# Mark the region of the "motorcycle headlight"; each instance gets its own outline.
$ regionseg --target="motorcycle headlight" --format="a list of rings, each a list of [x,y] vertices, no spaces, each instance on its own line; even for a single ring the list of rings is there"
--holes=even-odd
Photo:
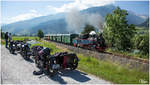
[[[13,46],[15,46],[14,43]]]
[[[54,64],[56,64],[56,60],[54,60]]]
[[[24,45],[21,46],[24,47]]]

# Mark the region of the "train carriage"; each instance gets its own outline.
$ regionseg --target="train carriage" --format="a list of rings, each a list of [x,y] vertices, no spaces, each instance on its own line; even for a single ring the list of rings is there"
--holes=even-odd
[[[62,42],[62,38],[61,34],[57,34],[57,42]]]
[[[53,36],[53,41],[57,41],[57,37],[56,34],[51,35]]]
[[[50,35],[48,34],[47,33],[44,37],[45,40],[50,40],[50,37],[49,39]]]
[[[96,49],[97,51],[101,51],[101,52],[105,50],[106,47],[101,45],[96,39],[90,39],[86,38],[88,39],[83,38],[79,38],[79,35],[77,34],[48,34],[50,35],[45,35],[45,39],[49,39],[49,40],[61,43],[72,45],[76,47],[80,47],[88,49]]]

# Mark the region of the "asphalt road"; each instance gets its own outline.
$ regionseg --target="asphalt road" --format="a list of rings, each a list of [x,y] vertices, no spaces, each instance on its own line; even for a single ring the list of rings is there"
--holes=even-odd
[[[111,84],[111,83],[102,79],[100,79],[92,75],[90,75],[86,73],[82,72],[78,70],[70,71],[64,71],[61,73],[60,73],[53,77],[50,77],[44,74],[40,75],[33,75],[33,71],[38,70],[40,69],[36,68],[33,60],[29,61],[24,60],[19,53],[14,54],[10,54],[8,49],[7,49],[3,46],[1,46],[1,84],[80,84]]]

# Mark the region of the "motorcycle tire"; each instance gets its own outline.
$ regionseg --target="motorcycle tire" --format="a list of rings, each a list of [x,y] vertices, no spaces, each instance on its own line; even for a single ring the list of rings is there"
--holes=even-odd
[[[77,68],[78,64],[78,59],[79,58],[75,57],[74,62],[71,68],[69,69],[74,70]]]
[[[37,68],[41,68],[40,62],[41,64],[41,62],[35,59],[35,65]]]
[[[49,68],[49,72],[48,70],[50,76],[52,77],[57,74],[58,71],[50,69]]]
[[[14,50],[10,50],[10,53],[13,54],[14,54]]]
[[[38,62],[35,58],[35,66],[38,67],[39,67]]]
[[[14,54],[14,50],[12,50],[12,54]]]
[[[29,55],[28,57],[27,52],[25,52],[24,55],[24,59],[29,60]]]

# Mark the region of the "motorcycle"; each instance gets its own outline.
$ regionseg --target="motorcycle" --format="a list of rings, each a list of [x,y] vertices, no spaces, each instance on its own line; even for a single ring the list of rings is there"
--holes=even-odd
[[[26,43],[25,44],[21,44],[20,53],[23,57],[25,59],[30,59],[30,57],[32,54],[30,50],[30,44]]]
[[[50,74],[53,75],[57,73],[58,71],[67,69],[74,70],[77,68],[79,59],[78,58],[76,55],[77,54],[64,52],[57,53],[53,55],[50,55],[50,49],[48,48],[43,48],[42,50],[38,51],[38,55],[35,56],[35,63],[37,67],[43,69],[47,71],[49,75]]]
[[[23,43],[25,42],[17,40],[15,43],[16,45],[16,51],[21,51],[21,45],[25,44]]]
[[[57,68],[59,64],[61,70],[62,69],[66,69],[75,70],[77,68],[79,59],[78,58],[76,54],[75,53],[61,52],[59,53],[55,53],[55,54],[50,56],[49,58],[50,62],[52,68],[50,69],[59,69]]]
[[[11,54],[14,54],[16,47],[15,42],[14,41],[10,41],[9,44],[9,50]]]

